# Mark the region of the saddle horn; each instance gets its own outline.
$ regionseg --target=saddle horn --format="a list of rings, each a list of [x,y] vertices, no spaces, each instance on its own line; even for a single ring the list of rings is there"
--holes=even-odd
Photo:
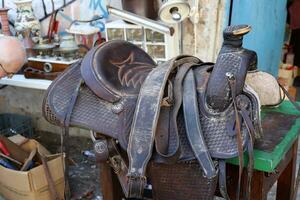
[[[208,82],[206,94],[206,100],[210,108],[218,112],[222,112],[229,106],[232,101],[232,99],[230,91],[230,87],[227,80],[226,73],[232,73],[236,78],[236,95],[240,95],[243,89],[246,76],[248,70],[252,70],[256,68],[257,60],[257,56],[255,52],[242,47],[243,40],[243,36],[249,32],[250,32],[251,28],[249,25],[238,25],[234,26],[229,26],[224,30],[223,35],[224,41],[211,75]]]

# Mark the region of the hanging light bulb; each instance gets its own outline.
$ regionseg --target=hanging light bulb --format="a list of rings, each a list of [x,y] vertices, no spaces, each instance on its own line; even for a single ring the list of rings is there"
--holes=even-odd
[[[171,14],[174,21],[178,21],[177,22],[181,20],[181,15],[178,11],[178,8],[177,7],[173,7],[170,11]]]

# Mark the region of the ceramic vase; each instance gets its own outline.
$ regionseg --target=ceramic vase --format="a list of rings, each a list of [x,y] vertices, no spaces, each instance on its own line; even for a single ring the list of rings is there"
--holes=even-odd
[[[17,14],[15,22],[15,28],[16,32],[21,32],[30,29],[32,34],[32,37],[38,37],[40,34],[40,24],[38,20],[35,16],[33,12],[32,5],[32,0],[15,0],[14,3],[16,4],[17,8]]]

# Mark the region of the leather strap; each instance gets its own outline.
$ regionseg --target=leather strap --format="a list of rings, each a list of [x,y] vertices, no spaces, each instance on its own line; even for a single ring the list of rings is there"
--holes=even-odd
[[[185,124],[187,136],[188,140],[196,158],[201,166],[205,176],[209,179],[214,178],[217,174],[215,167],[210,155],[203,136],[200,121],[199,115],[199,111],[197,99],[196,87],[193,70],[190,69],[187,74],[184,81],[183,94],[183,107]]]
[[[47,72],[30,67],[28,67],[24,70],[24,74],[26,78],[40,79],[53,80],[59,75],[63,72]]]
[[[235,129],[236,127],[236,134],[239,158],[239,173],[238,186],[237,190],[236,199],[239,199],[240,195],[241,182],[243,169],[244,164],[243,157],[243,151],[242,138],[241,129],[241,125],[239,117],[239,113],[237,109],[236,96],[236,85],[235,78],[233,74],[228,74],[228,79],[230,87],[230,89],[232,97],[233,105],[235,114],[236,124]]]
[[[180,108],[182,104],[183,94],[183,87],[182,89],[183,81],[184,77],[185,79],[186,74],[191,67],[195,65],[196,64],[192,62],[188,62],[181,65],[178,70],[174,80],[174,86],[172,87],[173,93],[173,101],[174,103],[168,114],[171,116],[170,123],[165,122],[170,118],[167,116],[162,116],[162,114],[166,114],[166,111],[160,113],[160,118],[158,124],[158,128],[160,128],[168,126],[166,131],[158,130],[164,134],[163,136],[156,134],[155,142],[156,146],[156,151],[162,158],[166,158],[167,159],[163,161],[165,162],[170,163],[174,163],[177,161],[178,157],[180,154],[180,147],[179,149],[180,144],[179,140],[177,124],[177,116]],[[168,150],[169,140],[169,135],[170,133],[175,134],[176,145],[173,151],[169,153],[164,153]],[[162,143],[161,138],[164,138],[164,144]],[[160,124],[164,123],[164,126]],[[165,151],[161,151],[161,149],[165,150]]]
[[[228,200],[230,199],[228,194],[227,191],[227,186],[226,179],[227,181],[226,172],[226,164],[225,160],[219,160],[219,186],[220,192],[224,199]]]
[[[47,161],[45,157],[45,156],[38,152],[38,154],[42,162],[42,164],[45,174],[46,178],[49,188],[50,195],[52,200],[60,200],[60,198],[57,191],[55,187],[55,184],[51,175]]]
[[[108,160],[111,167],[112,167],[118,178],[121,186],[126,197],[127,195],[128,197],[128,187],[129,189],[127,174],[128,173],[128,169],[127,165],[118,149],[117,145],[114,139],[113,140],[112,138],[107,140],[108,147],[109,151],[109,158]]]
[[[142,86],[140,92],[137,102],[129,139],[129,142],[127,151],[129,159],[129,170],[128,174],[129,188],[129,192],[128,197],[133,198],[141,198],[143,195],[143,191],[146,184],[145,170],[152,154],[154,139],[162,101],[165,87],[169,76],[174,69],[184,63],[194,59],[193,57],[181,57],[173,59],[162,64],[152,70],[147,77]]]
[[[145,174],[146,166],[151,157],[155,133],[160,110],[160,106],[163,96],[164,89],[169,75],[174,68],[174,64],[175,60],[171,60],[153,69],[148,76],[144,82],[141,88],[139,96],[137,102],[135,113],[129,138],[129,142],[127,151],[129,159],[129,170],[128,174],[129,182],[129,192],[128,197],[133,198],[141,198],[143,195],[143,191],[146,184],[146,179]]]
[[[69,137],[69,128],[71,117],[71,115],[75,106],[79,93],[81,86],[82,85],[84,81],[81,79],[76,87],[76,88],[73,94],[66,112],[63,124],[64,126],[62,129],[63,132],[61,136],[61,145],[62,143],[61,150],[63,152],[65,152],[65,172],[64,176],[65,180],[65,197],[67,200],[71,198],[71,194],[69,184],[68,177],[69,179],[69,163],[68,165],[69,157],[69,145],[67,141],[68,141]]]
[[[250,140],[247,145],[248,157],[247,175],[246,188],[246,190],[244,194],[244,198],[245,200],[250,199],[251,189],[251,185],[253,173],[254,165],[253,147],[253,137],[250,133],[249,136]]]
[[[247,111],[243,108],[242,107],[240,112],[242,116],[246,127],[249,134],[249,140],[247,145],[248,155],[248,163],[247,172],[246,191],[244,197],[244,199],[248,199],[250,198],[251,190],[251,184],[254,166],[254,159],[253,152],[254,146],[253,148],[254,143],[255,133],[255,129],[249,116],[249,112]]]
[[[278,83],[284,93],[288,98],[292,104],[293,104],[296,109],[300,111],[300,107],[293,99],[288,92],[282,85]]]
[[[121,186],[126,197],[127,195],[128,197],[128,177],[127,179],[128,168],[126,163],[117,146],[115,139],[111,138],[108,138],[104,136],[97,137],[94,135],[96,135],[92,130],[91,132],[91,137],[93,141],[94,145],[94,148],[96,156],[96,161],[100,163],[108,163],[112,168],[117,176]]]

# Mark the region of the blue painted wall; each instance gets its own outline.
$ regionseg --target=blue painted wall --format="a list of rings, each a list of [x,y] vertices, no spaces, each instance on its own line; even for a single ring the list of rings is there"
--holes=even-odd
[[[269,72],[276,76],[277,76],[278,72],[278,66],[280,62],[281,55],[281,51],[283,43],[285,28],[287,12],[286,8],[286,4],[287,0],[232,0],[232,12],[231,24],[248,24],[252,26],[252,30],[249,34],[245,36],[244,45],[245,47],[256,51],[258,55],[258,66],[260,70]],[[227,10],[227,16],[224,23],[228,24],[230,3],[231,1],[228,0],[226,8]]]

